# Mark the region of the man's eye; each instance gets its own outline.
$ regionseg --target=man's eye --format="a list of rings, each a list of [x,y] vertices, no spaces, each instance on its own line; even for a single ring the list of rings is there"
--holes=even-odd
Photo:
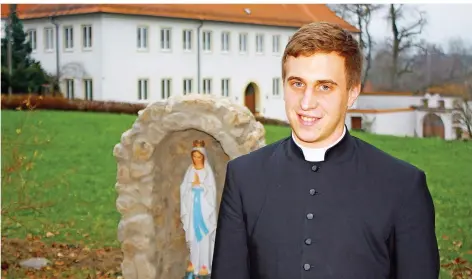
[[[321,85],[320,88],[322,91],[327,91],[331,89],[332,88],[328,85]]]

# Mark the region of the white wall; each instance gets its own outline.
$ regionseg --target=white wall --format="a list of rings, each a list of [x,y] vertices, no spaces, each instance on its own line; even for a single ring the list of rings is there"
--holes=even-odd
[[[405,96],[375,95],[359,95],[356,106],[360,109],[381,109],[400,108],[404,108],[409,107],[413,105],[420,105],[422,104],[421,100],[424,96]]]
[[[423,137],[423,124],[424,116],[429,112],[421,111],[408,111],[406,112],[366,113],[350,112],[347,114],[345,122],[349,130],[351,127],[351,116],[362,117],[363,121],[362,127],[366,128],[365,122],[373,122],[368,132],[376,134],[415,137]],[[456,139],[454,127],[452,124],[452,114],[447,112],[443,113],[435,113],[442,118],[445,130],[445,140],[451,140]]]
[[[413,137],[416,136],[415,126],[416,120],[416,111],[407,111],[405,112],[377,113],[376,120],[374,126],[373,132],[377,134],[403,136]]]
[[[351,129],[351,117],[362,117],[363,120],[362,127],[365,128],[367,122],[372,122],[371,126],[368,132],[376,134],[388,135],[401,136],[408,136],[412,137],[415,136],[416,120],[416,111],[402,111],[400,112],[372,113],[367,113],[349,112],[346,117],[346,121],[345,122],[348,128]]]
[[[137,102],[137,78],[145,78],[149,79],[150,101],[161,100],[161,78],[172,78],[172,94],[183,94],[183,78],[189,78],[193,80],[193,92],[197,92],[197,36],[196,31],[201,22],[193,20],[168,19],[153,17],[114,15],[104,15],[103,22],[103,35],[104,47],[103,64],[105,76],[104,85],[105,99],[112,100]],[[230,78],[230,88],[229,97],[243,104],[244,100],[244,90],[251,81],[258,85],[260,93],[258,111],[270,117],[284,117],[282,97],[283,90],[281,81],[279,96],[272,95],[272,78],[281,76],[281,57],[289,37],[296,29],[282,28],[214,22],[204,22],[200,31],[212,31],[212,52],[201,51],[201,79],[212,78],[212,94],[221,94],[221,79]],[[138,51],[136,47],[136,28],[140,25],[148,27],[148,49],[144,51]],[[171,50],[160,50],[160,28],[171,28]],[[256,33],[263,33],[265,38],[264,54],[255,54],[255,39]],[[192,40],[192,50],[183,50],[183,30],[193,29]],[[244,32],[248,34],[248,53],[239,53],[239,32]],[[223,31],[230,31],[230,48],[228,52],[222,52],[221,47],[221,35]],[[272,53],[272,35],[280,35],[279,53]],[[203,90],[203,81],[199,88]]]
[[[82,70],[76,71],[67,71],[69,74],[62,75],[62,78],[75,78],[75,98],[84,98],[83,82],[82,78],[91,78],[93,81],[93,94],[94,99],[102,99],[102,89],[101,84],[103,72],[101,60],[102,54],[101,31],[102,16],[97,14],[61,17],[56,20],[59,25],[59,64],[61,73],[72,64],[77,63],[84,72]],[[32,53],[32,58],[41,62],[44,69],[51,74],[56,75],[56,48],[55,25],[48,19],[23,20],[24,31],[36,30],[36,48]],[[92,49],[86,49],[82,47],[82,25],[92,25]],[[73,48],[65,50],[64,26],[72,26],[73,30]],[[54,46],[52,50],[45,50],[45,28],[53,28],[53,38]]]

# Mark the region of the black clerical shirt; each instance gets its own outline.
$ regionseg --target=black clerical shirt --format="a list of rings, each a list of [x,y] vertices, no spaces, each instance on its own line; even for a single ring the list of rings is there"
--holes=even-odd
[[[424,172],[413,166],[389,155],[346,132],[342,140],[327,151],[325,161],[317,163],[306,162],[300,149],[290,137],[228,162],[226,180],[219,215],[212,273],[212,279],[295,279],[301,278],[366,279],[437,279],[439,271],[439,258],[435,232],[434,207],[426,182]]]

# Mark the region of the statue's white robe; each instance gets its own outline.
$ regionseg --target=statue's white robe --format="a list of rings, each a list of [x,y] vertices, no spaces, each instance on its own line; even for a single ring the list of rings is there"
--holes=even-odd
[[[200,170],[196,170],[191,164],[187,170],[180,188],[181,202],[181,218],[185,232],[186,240],[187,244],[190,249],[190,260],[194,268],[194,273],[198,274],[203,265],[207,267],[209,273],[211,273],[211,267],[213,256],[214,245],[217,221],[216,208],[216,185],[214,174],[210,165],[207,163],[205,155],[205,167]],[[208,234],[204,235],[201,241],[197,241],[194,228],[194,201],[195,195],[192,190],[195,173],[199,176],[200,184],[198,187],[204,188],[201,197],[201,209],[205,225],[208,230]]]

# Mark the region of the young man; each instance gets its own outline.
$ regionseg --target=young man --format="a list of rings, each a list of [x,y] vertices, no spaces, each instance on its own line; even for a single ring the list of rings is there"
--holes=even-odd
[[[300,278],[367,279],[436,279],[439,275],[439,256],[435,231],[435,217],[433,201],[427,187],[425,173],[416,167],[390,156],[371,145],[350,135],[345,126],[346,112],[359,95],[362,64],[362,55],[358,44],[350,34],[339,27],[328,23],[313,23],[300,28],[287,45],[282,61],[282,73],[286,113],[292,129],[292,136],[229,162],[219,215],[211,279],[296,279]]]

